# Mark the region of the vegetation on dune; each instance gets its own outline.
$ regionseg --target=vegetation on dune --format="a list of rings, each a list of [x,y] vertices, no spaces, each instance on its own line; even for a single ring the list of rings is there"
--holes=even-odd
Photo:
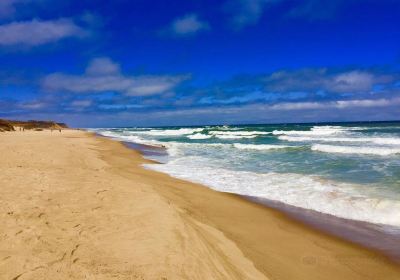
[[[41,121],[33,120],[23,121],[19,121],[0,119],[0,130],[1,132],[8,131],[15,131],[15,127],[21,127],[21,128],[30,130],[31,129],[39,130],[46,129],[61,129],[68,128],[68,126],[64,123],[59,123],[52,121]]]
[[[0,132],[7,131],[13,131],[15,130],[13,126],[9,121],[3,120],[0,119]]]

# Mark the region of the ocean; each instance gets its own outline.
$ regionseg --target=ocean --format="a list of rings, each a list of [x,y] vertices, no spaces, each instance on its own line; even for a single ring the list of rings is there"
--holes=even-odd
[[[361,222],[373,225],[377,230],[398,234],[400,230],[400,122],[359,122],[355,123],[295,124],[237,125],[184,127],[112,128],[91,129],[98,133],[121,141],[160,147],[165,147],[165,152],[149,152],[146,156],[163,164],[145,164],[147,168],[170,174],[171,176],[202,184],[218,191],[233,193],[259,200],[310,211],[350,221]]]

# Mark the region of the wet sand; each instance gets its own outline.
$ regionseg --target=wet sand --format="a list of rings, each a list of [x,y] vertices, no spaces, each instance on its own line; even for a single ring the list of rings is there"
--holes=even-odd
[[[365,222],[346,219],[323,213],[307,209],[300,208],[274,201],[250,197],[245,197],[248,199],[255,202],[280,211],[286,214],[290,217],[307,225],[326,233],[363,246],[375,250],[379,251],[400,265],[400,230],[393,227],[373,224]]]
[[[280,212],[246,200],[238,196],[214,191],[203,186],[172,178],[167,175],[142,168],[141,164],[147,162],[138,152],[129,149],[120,143],[84,132],[71,130],[52,134],[48,131],[34,132],[13,132],[0,134],[0,171],[0,271],[1,279],[197,279],[400,279],[400,267],[380,254],[362,247],[322,233],[293,220]]]

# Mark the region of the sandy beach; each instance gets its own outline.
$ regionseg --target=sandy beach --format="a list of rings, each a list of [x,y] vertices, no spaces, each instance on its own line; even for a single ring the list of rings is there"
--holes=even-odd
[[[148,162],[137,152],[126,147],[122,143],[77,130],[63,130],[62,133],[46,131],[21,131],[0,133],[0,279],[18,280],[31,279],[272,279],[322,279],[400,279],[400,266],[378,253],[320,232],[293,220],[280,212],[246,200],[238,196],[214,191],[203,186],[176,179],[164,174],[142,168],[141,164]]]

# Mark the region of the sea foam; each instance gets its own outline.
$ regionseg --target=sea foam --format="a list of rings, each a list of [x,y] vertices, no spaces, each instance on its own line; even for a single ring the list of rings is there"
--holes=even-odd
[[[203,128],[182,128],[178,129],[154,129],[147,131],[138,131],[135,133],[148,134],[146,135],[157,136],[178,136],[191,134],[197,132],[199,132],[203,130]]]
[[[274,135],[306,135],[304,136],[311,135],[319,136],[330,135],[339,134],[349,130],[355,130],[352,128],[346,128],[339,126],[315,126],[308,130],[275,130],[271,133]]]
[[[385,156],[397,154],[400,154],[400,148],[373,147],[348,146],[329,145],[315,144],[316,145],[312,145],[311,150],[316,151],[330,153],[354,154],[377,155],[381,156]]]
[[[200,139],[208,139],[212,137],[212,135],[203,134],[199,133],[196,133],[192,135],[188,135],[186,136],[190,139],[195,139],[193,140]]]
[[[331,181],[312,176],[288,173],[282,174],[271,172],[261,174],[253,172],[232,170],[206,165],[208,160],[200,157],[187,157],[174,160],[166,164],[158,165],[145,165],[145,167],[170,174],[175,177],[185,179],[206,185],[215,190],[277,201],[290,205],[333,215],[344,218],[400,227],[400,201],[383,197],[368,195],[371,189],[361,185],[341,183]]]
[[[281,149],[293,147],[293,146],[280,145],[276,145],[258,144],[259,145],[253,144],[248,144],[234,143],[233,146],[238,149],[249,150],[268,150]]]
[[[360,137],[354,136],[350,137],[321,137],[299,136],[290,136],[282,135],[277,138],[284,141],[295,142],[310,142],[314,141],[325,142],[353,142],[368,143],[372,143],[380,145],[400,145],[400,138],[390,137]]]
[[[216,134],[214,135],[216,138],[225,139],[248,139],[255,138],[258,136],[256,135],[230,135],[225,134],[225,135]]]

